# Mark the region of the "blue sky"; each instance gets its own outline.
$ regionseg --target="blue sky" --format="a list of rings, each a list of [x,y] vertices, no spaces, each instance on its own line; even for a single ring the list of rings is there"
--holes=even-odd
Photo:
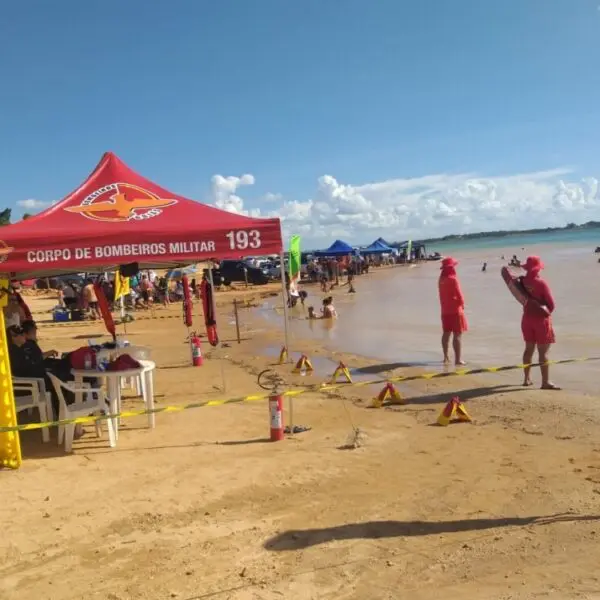
[[[1,128],[0,207],[28,199],[48,202],[64,196],[85,178],[105,150],[113,150],[135,169],[169,189],[205,202],[214,198],[210,177],[253,175],[255,183],[232,191],[243,195],[243,209],[290,213],[290,207],[261,201],[266,192],[281,194],[281,202],[313,203],[308,220],[342,232],[349,219],[327,220],[314,206],[358,193],[375,211],[377,203],[406,205],[405,219],[395,225],[417,231],[475,228],[486,223],[453,216],[440,225],[415,212],[406,198],[374,196],[371,183],[434,175],[470,173],[489,181],[516,174],[570,168],[566,174],[552,172],[545,183],[554,199],[557,181],[600,176],[600,0],[418,0],[179,0],[154,2],[103,0],[23,0],[3,4],[0,22]],[[438,183],[436,201],[452,209],[453,190]],[[598,194],[592,190],[584,205],[588,215]],[[324,174],[334,177],[337,187],[317,182]],[[356,211],[355,197],[350,204],[333,209]],[[383,230],[374,216],[372,232]],[[288,225],[301,220],[297,209]]]

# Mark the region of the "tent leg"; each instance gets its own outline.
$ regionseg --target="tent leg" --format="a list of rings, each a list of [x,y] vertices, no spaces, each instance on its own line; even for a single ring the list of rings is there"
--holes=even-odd
[[[280,253],[281,278],[284,318],[284,327],[285,345],[289,357],[291,357],[289,335],[289,320],[287,291],[286,287],[285,274],[284,251]],[[293,397],[289,397],[289,424],[290,432],[293,432]]]
[[[13,427],[17,425],[17,420],[13,390],[11,371],[8,352],[4,315],[2,308],[0,306],[0,426],[9,427]],[[16,469],[20,467],[22,462],[20,444],[19,432],[12,431],[8,432],[0,433],[0,468],[5,467]],[[6,285],[1,287],[8,287],[8,282],[5,282]]]

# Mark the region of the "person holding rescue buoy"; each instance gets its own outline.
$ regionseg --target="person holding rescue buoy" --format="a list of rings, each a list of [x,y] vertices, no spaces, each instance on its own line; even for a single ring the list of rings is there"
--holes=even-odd
[[[451,257],[447,257],[442,260],[440,277],[438,283],[439,298],[441,307],[442,337],[443,363],[449,363],[449,345],[451,336],[456,366],[465,364],[462,358],[462,334],[468,330],[468,326],[464,311],[465,302],[457,275],[456,268],[458,261]]]
[[[522,267],[527,272],[521,280],[529,298],[523,307],[523,314],[521,324],[522,333],[525,344],[525,349],[523,355],[523,364],[528,365],[532,363],[534,353],[537,347],[542,379],[541,388],[551,390],[561,389],[549,380],[549,367],[547,363],[550,346],[555,343],[555,335],[551,316],[555,308],[555,303],[548,283],[540,277],[540,273],[545,267],[539,256],[529,256]],[[531,386],[533,383],[530,375],[531,367],[524,367],[524,386]]]

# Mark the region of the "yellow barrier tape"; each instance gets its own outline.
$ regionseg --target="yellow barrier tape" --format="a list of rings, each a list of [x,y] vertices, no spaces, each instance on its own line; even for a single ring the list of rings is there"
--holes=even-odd
[[[519,364],[496,367],[488,367],[469,369],[460,369],[453,371],[428,373],[413,375],[393,377],[349,383],[327,384],[317,384],[303,388],[288,390],[282,393],[283,396],[294,397],[308,393],[317,393],[349,388],[383,384],[387,382],[406,382],[491,373],[496,373],[522,369],[526,367],[537,367],[545,365],[557,365],[583,362],[600,361],[600,357],[586,357],[547,361],[546,363]],[[261,401],[270,397],[271,393],[256,394],[226,399],[217,399],[182,405],[173,405],[148,409],[126,411],[116,414],[88,416],[58,421],[25,424],[12,427],[0,427],[0,433],[41,429],[47,427],[71,424],[90,423],[100,420],[139,416],[155,413],[181,412],[186,410],[207,407],[238,403]]]

